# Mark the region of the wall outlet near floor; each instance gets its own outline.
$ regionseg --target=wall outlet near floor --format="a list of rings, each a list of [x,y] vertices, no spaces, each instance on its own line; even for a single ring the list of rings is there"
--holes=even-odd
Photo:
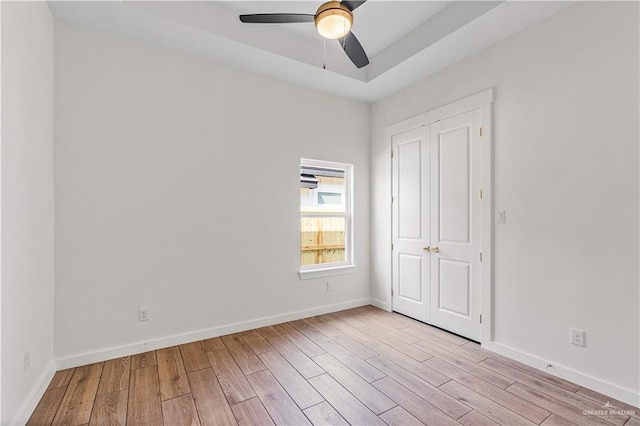
[[[24,352],[23,365],[24,363],[24,370],[25,372],[29,370],[30,366],[30,349],[28,349],[28,350]]]
[[[570,331],[570,342],[571,344],[583,347],[585,346],[585,332],[582,330],[575,329],[571,328]]]
[[[147,307],[140,307],[138,313],[138,318],[139,322],[148,321],[149,319],[149,308]]]
[[[330,292],[331,290],[332,292],[332,283],[331,281],[327,281],[326,284],[326,291]]]

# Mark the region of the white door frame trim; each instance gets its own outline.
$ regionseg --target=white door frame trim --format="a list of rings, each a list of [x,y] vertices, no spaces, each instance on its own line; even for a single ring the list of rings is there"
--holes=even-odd
[[[492,148],[492,103],[494,99],[493,87],[481,92],[439,107],[429,111],[387,126],[385,132],[385,140],[392,151],[392,136],[410,130],[456,115],[480,108],[482,129],[480,163],[481,172],[480,183],[483,193],[483,199],[481,205],[481,242],[482,260],[480,289],[481,293],[481,313],[482,317],[481,332],[481,343],[485,344],[493,341],[493,214],[493,200],[492,191],[493,187]],[[390,311],[394,308],[392,297],[388,306]],[[393,283],[390,276],[389,285],[389,293],[390,295]],[[389,202],[389,207],[391,214],[393,207]],[[393,253],[388,260],[392,262]]]

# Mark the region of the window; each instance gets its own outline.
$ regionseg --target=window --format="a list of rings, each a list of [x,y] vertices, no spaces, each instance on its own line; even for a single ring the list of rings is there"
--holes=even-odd
[[[300,278],[312,278],[353,272],[352,191],[352,165],[325,161],[302,159],[300,167],[300,214],[301,218],[300,251],[301,261]]]

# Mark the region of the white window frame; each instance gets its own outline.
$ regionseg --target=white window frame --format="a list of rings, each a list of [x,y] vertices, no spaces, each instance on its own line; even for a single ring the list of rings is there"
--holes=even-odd
[[[300,279],[309,279],[325,277],[346,274],[354,272],[356,268],[354,261],[353,190],[354,185],[353,172],[353,165],[351,164],[320,160],[301,158],[300,165],[302,166],[328,168],[332,169],[343,170],[345,178],[344,201],[344,212],[308,212],[300,211],[300,218],[307,217],[345,217],[345,261],[324,264],[308,265],[300,265],[299,274]],[[297,206],[300,210],[300,201]]]

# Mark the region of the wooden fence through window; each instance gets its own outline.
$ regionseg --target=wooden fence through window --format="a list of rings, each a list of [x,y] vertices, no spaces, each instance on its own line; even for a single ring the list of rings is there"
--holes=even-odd
[[[345,218],[341,217],[303,217],[301,225],[301,249],[302,265],[307,265],[340,262],[345,262]]]

